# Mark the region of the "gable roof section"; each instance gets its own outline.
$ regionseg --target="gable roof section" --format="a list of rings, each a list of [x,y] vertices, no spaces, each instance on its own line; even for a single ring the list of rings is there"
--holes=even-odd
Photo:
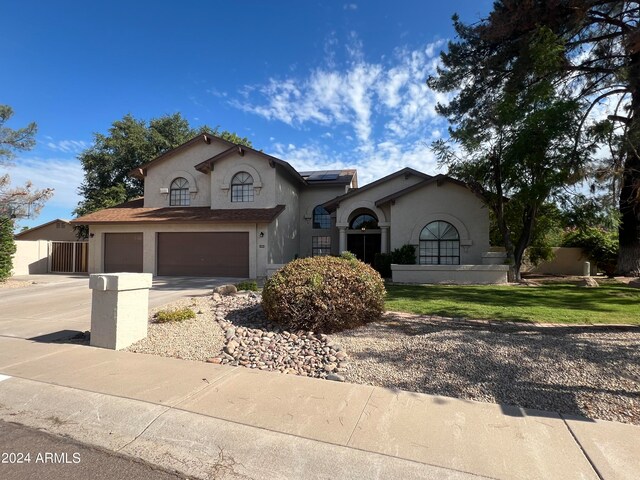
[[[58,218],[48,222],[22,231],[14,235],[14,239],[18,239],[22,236],[53,224],[59,222],[60,222],[64,223],[68,225],[70,224],[69,220],[67,220]]]
[[[352,190],[329,201],[324,203],[322,206],[330,212],[336,209],[341,201],[368,190],[387,181],[394,179],[402,175],[407,175],[405,176],[414,175],[424,178],[426,180],[432,178],[431,176],[406,166],[405,168],[381,178],[362,187]]]
[[[185,150],[195,144],[202,142],[209,144],[214,140],[221,143],[225,144],[230,148],[236,146],[235,144],[212,134],[203,133],[172,149],[164,153],[152,160],[129,172],[130,176],[141,179],[145,176],[148,168],[168,158],[181,151]]]
[[[242,156],[248,151],[256,154],[266,159],[271,167],[275,168],[275,165],[280,165],[297,180],[302,184],[306,184],[304,178],[287,162],[252,148],[241,145],[232,144],[229,148],[218,154],[194,166],[194,168],[199,171],[206,174],[211,172],[216,162],[230,155],[235,154]]]
[[[237,209],[212,209],[208,207],[143,207],[144,203],[143,197],[113,207],[97,211],[75,219],[69,222],[74,225],[111,224],[134,223],[138,224],[161,223],[269,223],[277,217],[284,211],[286,205],[279,205],[273,208]]]
[[[375,206],[380,206],[393,201],[398,198],[433,183],[440,185],[445,182],[453,183],[468,189],[468,185],[461,181],[442,174],[437,175],[429,178],[380,199],[375,202]]]

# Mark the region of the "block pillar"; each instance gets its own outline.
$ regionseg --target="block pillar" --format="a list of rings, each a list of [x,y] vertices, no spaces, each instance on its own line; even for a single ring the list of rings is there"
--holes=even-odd
[[[381,232],[381,253],[388,253],[389,226],[380,226]]]
[[[90,274],[89,287],[92,291],[91,328],[90,342],[92,346],[117,350],[123,349],[147,336],[149,295],[149,290],[152,284],[152,273],[115,273],[111,274]]]
[[[339,230],[339,254],[347,250],[347,227],[345,226],[338,226]]]

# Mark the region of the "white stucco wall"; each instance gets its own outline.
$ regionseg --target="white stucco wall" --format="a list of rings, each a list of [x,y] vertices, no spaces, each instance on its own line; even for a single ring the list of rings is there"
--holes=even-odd
[[[152,224],[126,225],[91,225],[90,230],[89,247],[89,273],[100,273],[104,271],[104,233],[143,233],[143,272],[157,275],[156,246],[158,232],[249,232],[249,274],[251,278],[266,277],[266,268],[267,258],[265,253],[266,249],[258,246],[268,239],[263,237],[258,244],[258,237],[259,231],[266,231],[266,225],[252,224],[194,224],[181,223],[177,224],[164,224],[160,225]]]
[[[391,207],[390,250],[398,248],[405,244],[411,244],[416,246],[416,256],[418,253],[419,235],[424,226],[433,221],[442,220],[450,223],[456,227],[459,233],[461,241],[460,256],[460,263],[464,265],[482,265],[482,254],[489,250],[489,213],[480,200],[468,189],[450,182],[445,182],[440,185],[434,182],[422,188],[413,191],[397,199]]]
[[[209,175],[197,171],[194,166],[210,158],[227,149],[227,145],[213,140],[209,145],[203,141],[196,143],[171,155],[150,167],[145,178],[144,201],[144,207],[169,207],[169,194],[160,194],[160,188],[169,188],[172,181],[179,176],[185,178],[189,181],[191,193],[191,206],[210,206],[211,202]]]
[[[332,214],[332,226],[328,229],[313,229],[313,211],[315,207],[340,195],[346,193],[346,186],[319,187],[306,187],[301,191],[299,207],[300,217],[299,221],[300,229],[300,257],[312,256],[312,236],[331,236],[331,253],[337,255],[339,252],[339,239],[338,230],[336,227],[335,213]]]

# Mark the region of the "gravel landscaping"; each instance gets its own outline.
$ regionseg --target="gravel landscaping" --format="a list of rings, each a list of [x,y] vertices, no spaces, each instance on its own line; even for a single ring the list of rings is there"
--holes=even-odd
[[[400,314],[387,314],[383,321],[331,336],[349,353],[350,363],[343,374],[348,382],[361,383],[446,396],[514,405],[529,408],[554,411],[640,425],[640,328],[596,326],[581,327],[564,325],[542,326],[498,322],[468,321]]]
[[[27,281],[17,280],[10,278],[0,282],[0,289],[11,289],[22,288],[34,285],[37,282],[31,281]]]
[[[178,322],[154,323],[152,311],[147,337],[129,347],[128,351],[222,364],[252,368],[340,381],[344,380],[340,374],[347,366],[347,356],[340,346],[332,344],[327,336],[304,331],[290,332],[282,330],[267,321],[260,306],[260,295],[253,292],[245,292],[234,295],[222,296],[216,293],[211,297],[197,297],[180,301],[160,309],[189,307],[197,313],[196,318]]]
[[[545,326],[521,323],[471,321],[405,314],[387,314],[382,321],[328,336],[306,332],[286,332],[267,322],[261,309],[259,293],[242,292],[236,295],[195,297],[175,303],[171,307],[191,307],[197,314],[195,319],[166,323],[149,323],[149,337],[129,347],[131,351],[337,380],[453,397],[506,404],[535,409],[548,410],[640,425],[640,327],[549,325]]]

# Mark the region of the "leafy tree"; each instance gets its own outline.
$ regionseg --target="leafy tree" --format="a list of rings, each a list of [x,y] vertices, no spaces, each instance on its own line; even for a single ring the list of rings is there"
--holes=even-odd
[[[143,181],[129,176],[130,171],[168,151],[186,142],[200,133],[209,133],[235,143],[251,147],[251,143],[247,138],[243,138],[234,133],[211,128],[205,125],[197,129],[191,128],[188,122],[179,112],[146,121],[136,119],[129,114],[113,123],[107,135],[95,133],[93,145],[79,155],[84,171],[84,179],[79,189],[82,199],[73,213],[78,216],[84,215],[104,208],[108,208],[143,195]],[[86,236],[86,227],[76,227],[77,236]]]
[[[0,281],[4,280],[10,275],[12,267],[12,256],[15,251],[15,244],[13,238],[13,219],[17,208],[30,206],[30,213],[35,214],[42,208],[44,204],[53,194],[53,189],[47,189],[35,190],[29,181],[22,187],[11,187],[10,175],[6,174],[0,174]],[[35,144],[36,124],[32,122],[24,128],[15,129],[5,126],[6,122],[13,116],[13,109],[7,105],[0,105],[0,165],[10,165],[17,152],[31,149]]]
[[[447,105],[438,104],[437,110],[450,121],[450,141],[436,141],[433,147],[442,165],[448,166],[451,175],[465,181],[492,211],[506,251],[512,279],[518,282],[525,250],[536,237],[536,222],[550,199],[561,194],[564,186],[580,179],[588,146],[581,143],[574,148],[573,140],[579,119],[580,103],[564,96],[549,78],[531,82],[532,77],[539,77],[541,72],[557,72],[562,58],[556,37],[549,29],[541,28],[506,45],[494,45],[482,38],[480,26],[469,27],[462,24],[454,17],[454,25],[459,37],[458,41],[449,43],[448,51],[441,55],[443,64],[436,77],[429,78],[429,85],[437,91],[456,93]],[[519,54],[513,75],[506,75],[495,67],[512,48],[518,50]]]
[[[6,122],[12,117],[14,113],[12,108],[7,105],[0,105],[0,165],[9,163],[15,156],[15,151],[23,151],[30,150],[35,144],[35,135],[37,131],[37,126],[33,121],[24,128],[17,129],[13,129],[5,126]]]
[[[640,3],[636,1],[578,0],[497,0],[488,18],[472,26],[460,25],[458,19],[453,19],[465,38],[471,39],[471,49],[479,66],[469,72],[473,77],[473,88],[494,87],[496,82],[507,81],[516,86],[526,89],[542,81],[552,82],[568,98],[583,102],[574,141],[577,146],[582,137],[592,134],[586,126],[593,122],[593,113],[604,108],[619,150],[604,167],[611,170],[609,178],[619,178],[619,185],[613,191],[618,195],[617,204],[619,212],[619,255],[617,269],[620,274],[640,275]],[[542,27],[557,39],[553,50],[560,58],[556,69],[527,71],[523,66],[527,64],[530,50],[522,46]],[[467,46],[463,44],[449,53],[456,55],[462,54]],[[480,80],[480,74],[490,72],[486,80]],[[608,107],[601,102],[612,99]]]

